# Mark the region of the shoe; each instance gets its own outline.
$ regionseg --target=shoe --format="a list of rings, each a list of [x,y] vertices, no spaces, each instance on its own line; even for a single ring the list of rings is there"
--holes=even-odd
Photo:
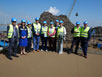
[[[76,55],[79,53],[75,52]]]
[[[40,50],[43,51],[43,49]]]
[[[20,56],[16,55],[13,55],[13,56],[18,58]]]
[[[44,50],[47,52],[49,50]]]
[[[22,54],[27,55],[27,53],[25,52]]]
[[[32,51],[35,52],[35,50]]]
[[[59,56],[61,54],[63,54],[63,52],[59,52]]]
[[[23,53],[22,50],[20,54],[22,57]]]
[[[8,56],[7,58],[10,60],[13,60],[12,57]]]
[[[37,52],[40,52],[38,49]]]
[[[85,56],[83,57],[87,59],[87,56]]]

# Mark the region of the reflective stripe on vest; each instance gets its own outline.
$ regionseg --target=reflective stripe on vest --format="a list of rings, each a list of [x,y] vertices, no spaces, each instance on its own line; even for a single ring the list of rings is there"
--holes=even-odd
[[[85,30],[83,26],[81,29],[81,37],[88,37],[88,32],[90,28],[91,27],[86,27]]]
[[[60,33],[61,35],[64,34],[64,27],[58,27],[57,33],[57,37],[59,37]]]
[[[40,33],[41,26],[40,23],[36,24],[37,23],[33,23],[34,29],[36,33]]]
[[[41,34],[45,34],[43,35],[47,37],[47,33],[48,27],[46,26],[45,28],[43,25]]]
[[[49,34],[51,34],[55,31],[55,27],[51,28],[49,28]],[[54,35],[50,37],[55,37],[55,35]]]
[[[11,23],[9,26],[8,37],[8,38],[12,38],[14,30],[13,29],[13,25]],[[16,25],[17,30],[18,30],[18,26]]]
[[[31,26],[30,29],[27,25],[28,35],[27,37],[30,38],[31,30]],[[32,36],[32,35],[31,34],[31,36]]]
[[[81,27],[77,28],[75,25],[74,30],[73,37],[80,37],[81,29]]]

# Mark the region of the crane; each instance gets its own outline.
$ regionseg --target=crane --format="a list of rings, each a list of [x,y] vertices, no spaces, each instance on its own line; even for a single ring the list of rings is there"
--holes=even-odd
[[[68,15],[69,18],[75,6],[77,0],[74,0],[72,6],[72,7],[69,12]],[[78,13],[76,13],[76,16],[78,16]]]

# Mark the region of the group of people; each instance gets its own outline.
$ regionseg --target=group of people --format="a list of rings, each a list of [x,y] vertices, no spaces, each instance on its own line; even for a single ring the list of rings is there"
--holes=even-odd
[[[11,21],[12,23],[7,26],[7,34],[9,42],[8,55],[8,57],[11,61],[12,59],[12,57],[10,56],[19,57],[17,54],[18,50],[18,46],[20,49],[20,54],[22,55],[26,55],[28,51],[29,52],[32,51],[31,47],[32,45],[32,41],[33,43],[33,52],[48,51],[55,51],[59,53],[60,54],[64,53],[63,52],[63,40],[65,39],[66,33],[66,28],[62,25],[65,23],[61,20],[56,20],[55,23],[52,21],[51,21],[49,26],[47,22],[48,21],[43,21],[43,22],[42,26],[39,21],[39,17],[36,17],[34,23],[29,22],[28,20],[28,22],[24,19],[21,20],[21,25],[19,26],[16,24],[17,22],[16,18],[12,18]],[[75,44],[76,45],[75,52],[76,55],[79,47],[80,42],[81,42],[81,46],[83,51],[83,55],[86,59],[87,58],[87,54],[88,42],[90,40],[91,36],[91,29],[92,28],[88,27],[88,23],[86,20],[83,24],[85,25],[82,27],[80,27],[80,23],[81,22],[77,21],[75,26],[74,27],[71,32],[73,35],[73,39],[72,44],[70,48],[70,51],[68,51],[69,54],[73,52],[73,48]],[[39,50],[39,47],[40,39],[41,37],[41,41],[42,45],[41,46],[41,50]],[[47,45],[49,42],[49,46]],[[27,25],[25,24],[27,23]],[[14,49],[14,53],[13,51]]]
[[[91,29],[92,28],[88,27],[88,22],[86,21],[85,20],[83,24],[85,25],[82,27],[80,27],[80,21],[78,21],[77,20],[76,25],[72,30],[71,32],[73,35],[73,39],[72,44],[70,49],[69,54],[73,52],[73,48],[75,44],[76,45],[75,52],[76,55],[79,47],[80,42],[81,42],[81,46],[83,53],[83,55],[86,59],[87,57],[88,41],[89,42],[91,38]]]
[[[59,53],[60,54],[64,53],[63,52],[63,39],[65,38],[66,34],[66,28],[62,25],[65,23],[61,20],[56,20],[55,23],[52,21],[51,21],[49,26],[47,22],[48,21],[43,21],[43,22],[42,26],[39,21],[39,17],[37,17],[36,16],[35,21],[34,23],[28,22],[30,21],[26,22],[26,20],[24,19],[21,20],[21,25],[19,26],[18,27],[16,18],[12,18],[11,21],[11,25],[10,23],[7,27],[7,34],[9,42],[8,55],[7,57],[11,60],[12,60],[12,57],[10,56],[19,57],[17,54],[18,50],[18,46],[20,49],[20,53],[21,55],[25,55],[32,50],[31,48],[32,44],[32,40],[33,40],[33,52],[37,52],[35,51],[39,52],[40,51],[39,49],[40,37],[41,39],[42,44],[41,49],[41,51],[55,51]],[[49,42],[49,48],[47,45]],[[27,23],[27,25],[25,24]]]

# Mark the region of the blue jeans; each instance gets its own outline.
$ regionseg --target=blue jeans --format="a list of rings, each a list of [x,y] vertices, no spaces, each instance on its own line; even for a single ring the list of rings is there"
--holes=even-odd
[[[33,48],[34,50],[38,50],[39,48],[40,36],[36,36],[36,34],[33,38]]]

